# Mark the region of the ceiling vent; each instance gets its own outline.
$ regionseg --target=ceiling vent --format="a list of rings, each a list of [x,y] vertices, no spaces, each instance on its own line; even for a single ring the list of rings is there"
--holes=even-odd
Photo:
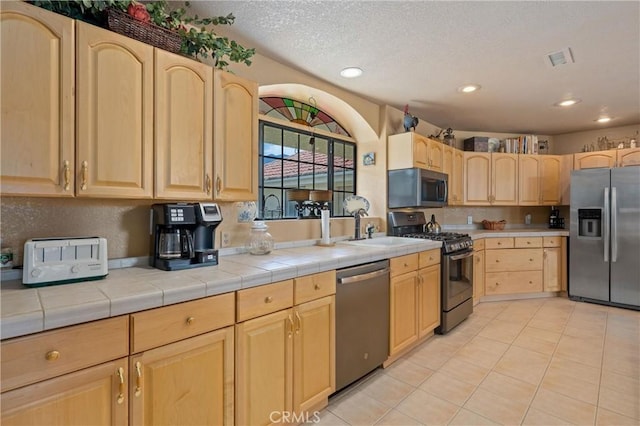
[[[565,48],[565,49],[545,55],[545,61],[549,67],[556,67],[569,64],[574,63],[573,55],[570,48]]]

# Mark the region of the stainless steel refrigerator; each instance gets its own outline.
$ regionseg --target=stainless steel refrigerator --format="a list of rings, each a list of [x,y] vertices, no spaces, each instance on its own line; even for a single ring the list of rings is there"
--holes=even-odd
[[[571,173],[570,238],[569,249],[569,297],[574,300],[581,300],[636,309],[640,309],[640,167],[623,167],[624,168],[578,170]]]

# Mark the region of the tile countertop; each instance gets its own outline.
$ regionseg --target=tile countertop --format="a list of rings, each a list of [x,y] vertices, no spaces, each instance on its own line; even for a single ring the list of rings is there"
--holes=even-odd
[[[440,247],[442,243],[417,239],[404,239],[403,244],[368,246],[355,246],[341,241],[330,247],[321,247],[309,242],[305,245],[287,244],[276,245],[276,250],[265,256],[255,256],[247,254],[220,255],[219,265],[185,270],[168,272],[144,266],[115,269],[111,269],[108,276],[102,280],[35,288],[24,287],[19,279],[2,282],[0,289],[0,335],[2,339],[20,336],[65,326],[111,317],[261,285],[311,274],[409,254]]]

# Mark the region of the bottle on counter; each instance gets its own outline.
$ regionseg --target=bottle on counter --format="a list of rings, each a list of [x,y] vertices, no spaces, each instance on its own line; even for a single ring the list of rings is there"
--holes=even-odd
[[[274,246],[274,241],[272,236],[268,231],[268,227],[264,221],[254,221],[250,231],[250,234],[246,242],[245,247],[251,255],[264,255],[270,253]]]

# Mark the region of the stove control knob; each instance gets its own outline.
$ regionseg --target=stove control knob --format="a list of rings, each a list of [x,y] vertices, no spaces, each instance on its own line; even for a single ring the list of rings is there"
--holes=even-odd
[[[73,273],[77,273],[81,270],[80,269],[78,265],[73,265],[71,268],[71,272]]]
[[[31,272],[31,276],[35,278],[36,278],[42,275],[42,270],[39,268],[34,268]]]

